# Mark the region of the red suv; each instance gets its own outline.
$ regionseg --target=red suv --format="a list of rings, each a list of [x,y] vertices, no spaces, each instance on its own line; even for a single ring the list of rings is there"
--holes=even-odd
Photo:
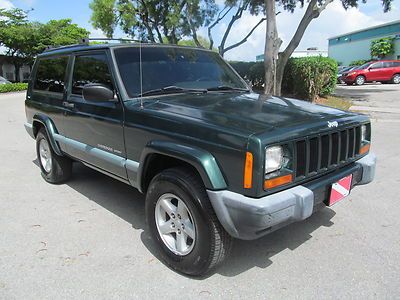
[[[361,66],[354,69],[350,72],[343,75],[343,80],[346,84],[351,85],[355,83],[357,85],[362,85],[366,82],[378,81],[384,83],[389,83],[400,84],[400,60],[383,60],[381,61],[375,61],[369,62]]]

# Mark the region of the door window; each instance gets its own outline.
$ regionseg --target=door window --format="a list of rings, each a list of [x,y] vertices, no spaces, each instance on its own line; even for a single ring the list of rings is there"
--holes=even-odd
[[[75,57],[74,69],[73,73],[72,86],[72,94],[78,95],[82,95],[83,87],[87,84],[95,83],[104,85],[113,90],[112,80],[107,61],[107,57],[105,53],[97,53],[99,54],[94,54],[78,56]]]
[[[65,81],[66,69],[68,62],[68,56],[63,57],[47,58],[43,58],[39,59],[34,87],[35,90],[46,91],[60,93],[64,92]]]
[[[377,62],[379,63],[375,63],[371,65],[370,69],[378,69],[383,67],[383,63],[381,62]]]

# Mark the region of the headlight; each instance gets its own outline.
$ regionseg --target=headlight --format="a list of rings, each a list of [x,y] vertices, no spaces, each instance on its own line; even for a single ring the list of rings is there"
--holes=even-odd
[[[265,172],[266,174],[280,169],[282,167],[283,159],[283,150],[281,146],[273,146],[266,149],[265,164]]]
[[[362,125],[361,128],[361,140],[362,142],[367,141],[367,125]]]

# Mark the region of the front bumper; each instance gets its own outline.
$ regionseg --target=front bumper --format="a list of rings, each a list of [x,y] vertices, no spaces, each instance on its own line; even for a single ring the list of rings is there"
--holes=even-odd
[[[353,174],[352,188],[356,185],[366,184],[374,180],[376,162],[376,158],[375,154],[371,153],[351,165],[312,181],[259,199],[250,198],[237,193],[225,190],[221,191],[207,191],[208,195],[219,220],[227,232],[232,236],[236,238],[247,240],[255,239],[291,223],[303,220],[307,218],[322,204],[326,202],[329,196],[332,183],[336,182],[349,174]]]

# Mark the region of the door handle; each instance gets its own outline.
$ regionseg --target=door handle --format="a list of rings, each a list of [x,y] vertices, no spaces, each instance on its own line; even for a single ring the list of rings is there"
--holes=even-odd
[[[65,107],[70,108],[72,108],[70,109],[75,108],[75,104],[74,103],[70,103],[70,102],[64,101],[63,103],[62,101],[62,105]]]

